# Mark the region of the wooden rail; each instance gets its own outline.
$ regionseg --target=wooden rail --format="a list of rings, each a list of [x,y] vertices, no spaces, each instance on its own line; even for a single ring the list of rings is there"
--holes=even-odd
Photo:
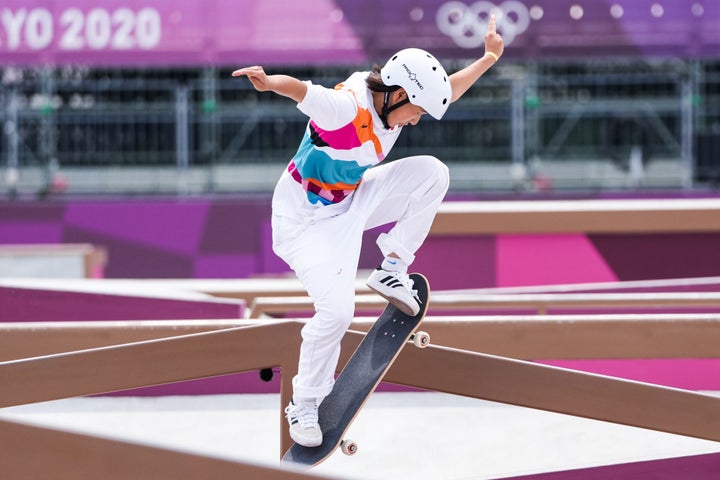
[[[425,349],[405,348],[387,375],[387,381],[404,385],[606,421],[699,438],[720,441],[720,398],[687,391],[590,374],[440,346],[431,346]],[[207,377],[273,366],[282,367],[281,407],[289,401],[290,383],[297,358],[301,322],[279,322],[266,325],[245,327],[0,363],[1,407]],[[344,337],[341,367],[365,335],[351,331]],[[282,429],[281,452],[289,445],[286,429]],[[0,427],[0,440],[7,441],[7,433]]]
[[[136,342],[253,325],[258,323],[241,320],[224,320],[159,320],[52,322],[22,322],[0,323],[0,361],[20,359]]]
[[[720,231],[720,199],[637,199],[633,200],[502,201],[445,202],[440,206],[429,235],[467,235],[509,233],[582,233],[716,232]]]
[[[284,276],[269,278],[224,279],[62,279],[30,279],[0,278],[0,287],[4,287],[119,295],[150,294],[163,297],[202,298],[203,294],[215,297],[244,300],[250,306],[257,298],[306,297],[305,289],[297,278]],[[720,277],[695,277],[651,280],[607,282],[480,288],[444,291],[444,293],[468,295],[473,294],[541,293],[604,292],[611,291],[619,293],[625,291],[720,291]],[[356,281],[355,289],[358,294],[363,295],[371,293],[365,282],[366,275],[361,274]]]
[[[3,393],[0,397],[0,408],[22,404],[164,384],[273,367],[282,367],[281,397],[285,406],[290,400],[291,380],[297,371],[300,331],[303,324],[299,322],[284,322],[188,335],[167,339],[160,339],[0,363],[0,383],[3,387]],[[289,445],[288,429],[281,429],[281,445]],[[285,421],[281,410],[280,419]]]
[[[141,293],[157,295],[170,295],[197,298],[202,294],[222,298],[243,300],[248,304],[258,297],[277,297],[306,295],[306,291],[298,279],[294,277],[283,276],[268,278],[221,279],[61,279],[44,279],[0,278],[0,287],[11,287],[89,293],[131,295]],[[369,289],[365,284],[365,278],[358,277],[355,287],[358,293],[370,293]]]
[[[286,468],[256,465],[127,442],[23,424],[0,419],[0,448],[3,460],[0,464],[0,478],[16,480],[35,480],[39,479],[68,480],[91,479],[116,480],[224,480],[232,478],[244,479],[289,480],[318,479],[322,477]]]
[[[680,292],[687,291],[691,292],[714,291],[720,291],[720,277],[690,277],[688,278],[676,278],[645,280],[601,282],[542,285],[473,288],[453,290],[445,290],[444,293],[451,294],[472,294],[545,293],[592,293],[613,292],[617,293],[628,292],[653,292],[658,293],[668,291]]]
[[[473,294],[432,292],[429,313],[456,311],[467,312],[491,309],[528,309],[540,314],[547,314],[549,309],[590,308],[648,308],[653,309],[677,307],[687,308],[710,307],[720,307],[720,292],[665,292],[661,295],[654,293],[589,293],[505,294]],[[307,313],[314,311],[313,301],[308,297],[271,297],[257,298],[250,307],[249,318],[258,319],[265,316],[276,317],[288,314]],[[388,304],[383,298],[373,294],[368,295],[356,295],[356,311],[368,311],[379,312]]]
[[[384,379],[390,382],[453,394],[615,423],[716,441],[720,441],[720,398],[692,392],[541,365],[518,360],[438,346],[430,346],[425,349],[405,348]],[[348,338],[346,351],[352,351],[351,346],[359,342],[360,336]]]
[[[720,314],[641,314],[541,315],[506,315],[429,317],[424,320],[422,329],[431,334],[433,343],[461,349],[521,359],[664,358],[720,358]],[[6,361],[148,340],[255,325],[267,324],[268,320],[175,320],[159,321],[0,323],[0,361]],[[359,331],[368,331],[376,318],[355,318],[350,328]]]

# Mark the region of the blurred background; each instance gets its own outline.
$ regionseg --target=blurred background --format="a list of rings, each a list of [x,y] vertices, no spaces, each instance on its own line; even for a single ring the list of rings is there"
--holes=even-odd
[[[506,45],[504,57],[439,122],[429,119],[403,133],[390,159],[420,153],[434,154],[451,166],[451,199],[572,198],[715,195],[720,181],[720,3],[715,0],[511,0],[501,2],[418,0],[375,1],[311,0],[290,3],[278,0],[110,0],[99,3],[86,0],[6,0],[0,7],[0,121],[0,244],[87,242],[114,246],[109,265],[109,276],[237,276],[283,269],[270,253],[248,260],[243,255],[267,243],[267,229],[250,239],[240,230],[266,224],[271,188],[297,147],[307,120],[288,99],[254,91],[247,80],[230,78],[232,69],[260,63],[271,73],[286,73],[331,87],[356,70],[368,70],[398,50],[412,45],[433,51],[452,73],[483,54],[488,15],[495,14]],[[136,268],[138,260],[165,255],[164,268]],[[186,257],[200,252],[207,258],[186,263]]]
[[[247,81],[229,77],[235,67],[254,64],[330,86],[344,79],[350,71],[368,69],[402,47],[415,46],[434,51],[451,72],[482,55],[487,16],[494,12],[507,46],[503,60],[449,111],[445,121],[424,120],[420,128],[406,129],[392,157],[431,152],[454,167],[452,190],[480,192],[582,191],[656,189],[713,189],[720,180],[720,6],[716,0],[535,0],[492,2],[417,0],[355,2],[348,0],[311,0],[294,4],[273,0],[104,1],[101,5],[85,0],[34,1],[8,0],[0,8],[0,63],[2,67],[0,162],[3,173],[0,191],[6,198],[54,194],[204,194],[270,191],[282,167],[294,153],[307,119],[286,99],[254,92]]]

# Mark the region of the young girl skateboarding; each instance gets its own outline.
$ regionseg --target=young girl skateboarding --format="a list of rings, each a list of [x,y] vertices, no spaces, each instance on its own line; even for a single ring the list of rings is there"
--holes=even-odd
[[[385,259],[366,281],[369,287],[406,313],[416,315],[420,308],[407,270],[429,231],[437,210],[449,187],[448,168],[434,156],[420,155],[383,163],[404,127],[416,125],[425,113],[440,120],[450,104],[462,96],[502,55],[504,46],[492,16],[485,39],[485,54],[472,64],[449,76],[433,55],[421,49],[407,48],[394,54],[382,68],[376,67],[371,72],[357,72],[332,89],[284,75],[268,75],[261,66],[244,67],[233,72],[234,77],[246,76],[257,91],[271,91],[297,102],[298,109],[310,118],[297,152],[277,182],[272,201],[273,249],[295,272],[314,302],[315,314],[303,328],[297,376],[293,380],[293,399],[286,409],[292,439],[303,446],[318,446],[323,440],[318,423],[318,405],[333,387],[341,340],[354,317],[355,285],[363,231],[394,222],[392,229],[378,237],[377,244]]]

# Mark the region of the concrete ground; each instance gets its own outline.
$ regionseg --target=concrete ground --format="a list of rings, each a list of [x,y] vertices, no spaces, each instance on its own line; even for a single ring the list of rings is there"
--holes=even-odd
[[[720,443],[691,438],[438,393],[379,393],[374,394],[351,428],[349,436],[358,442],[360,451],[352,458],[338,452],[312,472],[322,475],[345,479],[429,479],[466,480],[493,479],[535,473],[716,452],[720,452]],[[277,465],[279,461],[280,403],[278,394],[151,397],[100,397],[71,399],[0,409],[0,417],[12,420],[259,464]]]

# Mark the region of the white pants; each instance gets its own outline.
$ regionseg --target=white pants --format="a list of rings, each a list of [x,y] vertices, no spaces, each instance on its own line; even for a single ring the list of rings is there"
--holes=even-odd
[[[393,222],[397,222],[388,233],[380,235],[377,242],[383,255],[394,253],[408,264],[413,262],[417,250],[425,240],[438,208],[446,193],[449,185],[448,168],[441,162],[432,156],[418,156],[401,159],[374,167],[366,171],[361,183],[353,195],[336,205],[320,206],[310,204],[301,186],[286,171],[277,184],[273,198],[273,250],[293,269],[313,300],[316,313],[302,329],[302,341],[297,375],[293,380],[294,398],[321,399],[331,392],[334,383],[334,375],[340,353],[340,343],[354,316],[355,284],[363,234],[365,230]]]

